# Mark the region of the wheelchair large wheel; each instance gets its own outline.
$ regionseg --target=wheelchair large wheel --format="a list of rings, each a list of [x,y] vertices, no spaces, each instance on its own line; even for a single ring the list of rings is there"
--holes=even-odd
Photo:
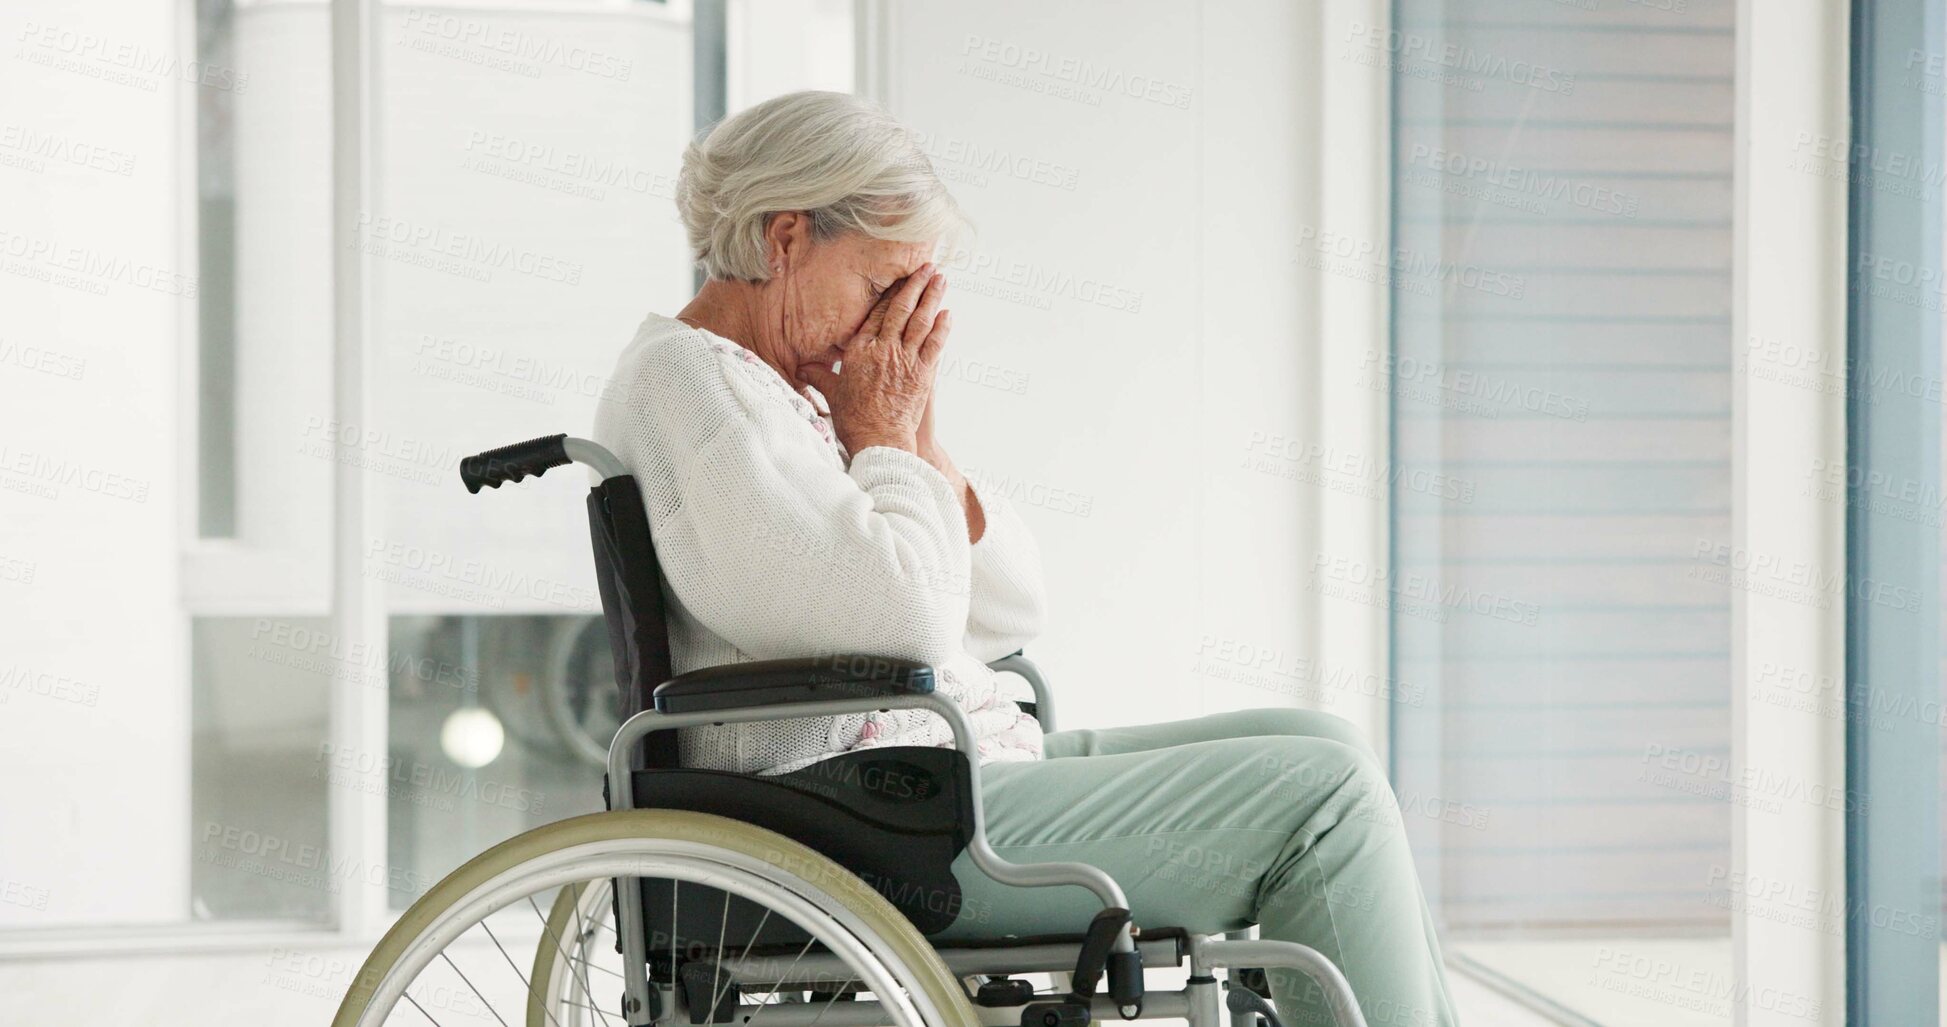
[[[828,1024],[882,1023],[896,1027],[970,1027],[979,1021],[963,990],[921,934],[864,881],[808,847],[747,823],[682,811],[638,810],[592,814],[551,824],[506,841],[454,871],[420,898],[384,936],[351,984],[332,1027],[377,1027],[382,1024],[533,1022],[559,1027],[574,1023],[623,1024],[615,1003],[600,1001],[604,992],[619,993],[619,967],[598,967],[590,958],[596,951],[615,952],[614,936],[597,937],[594,913],[617,876],[670,884],[688,894],[723,895],[727,924],[731,900],[796,930],[806,941],[796,954],[753,956],[752,948],[720,933],[712,945],[684,944],[685,979],[698,959],[717,961],[700,969],[715,990],[692,1017],[670,972],[658,989],[659,1022],[813,1022],[824,1012],[805,1017],[807,999],[847,1003],[822,1021]],[[752,966],[769,967],[778,982],[761,996],[729,985]],[[791,973],[816,948],[812,961],[841,968],[809,983]],[[525,967],[510,954],[526,937],[539,938],[540,955]],[[761,1015],[772,1005],[798,1004],[797,1011]],[[863,1020],[861,998],[881,1012]],[[541,913],[545,901],[553,901],[554,916]]]

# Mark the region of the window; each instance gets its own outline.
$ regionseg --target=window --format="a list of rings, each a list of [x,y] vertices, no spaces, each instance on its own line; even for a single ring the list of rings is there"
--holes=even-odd
[[[329,307],[330,105],[328,34],[324,6],[202,0],[197,4],[199,55],[229,88],[198,87],[197,263],[204,284],[197,315],[196,538],[187,542],[183,604],[189,616],[191,919],[329,922],[334,892],[325,811],[330,780],[314,771],[328,735],[328,704],[333,681],[361,670],[332,636],[327,585],[331,484]]]
[[[469,453],[557,432],[586,434],[616,356],[647,311],[676,309],[689,295],[692,269],[672,198],[680,156],[693,131],[691,25],[657,4],[631,4],[566,16],[546,7],[388,9],[377,91],[383,113],[376,215],[360,229],[378,295],[369,347],[376,368],[372,426],[361,426],[359,449],[381,512],[366,535],[366,573],[378,582],[389,625],[389,745],[366,758],[385,760],[388,887],[394,909],[476,853],[528,827],[601,808],[599,759],[615,724],[614,689],[583,514],[586,475],[561,472],[476,496],[457,486],[456,463]]]
[[[1644,995],[1627,968],[1639,954],[1728,980],[1730,916],[1724,898],[1734,803],[1766,801],[1730,776],[1731,477],[1733,4],[1424,3],[1399,0],[1394,31],[1353,40],[1392,67],[1395,91],[1393,304],[1394,562],[1384,589],[1392,613],[1395,674],[1423,691],[1425,703],[1394,706],[1396,782],[1430,900],[1456,958],[1480,973],[1597,1021],[1668,1012],[1684,995]],[[1699,1022],[1730,1022],[1728,999],[1704,995]]]
[[[672,203],[680,155],[702,116],[721,116],[725,66],[722,4],[680,4],[382,5],[375,43],[373,174],[352,241],[367,266],[364,418],[343,417],[333,387],[330,61],[327,5],[204,2],[201,48],[263,68],[237,95],[199,107],[201,266],[219,288],[202,304],[196,480],[201,510],[185,564],[193,712],[189,915],[202,919],[345,924],[346,909],[400,910],[461,861],[528,827],[601,808],[600,765],[619,713],[582,510],[584,477],[566,472],[474,497],[457,485],[462,456],[536,435],[586,431],[616,356],[646,312],[679,306],[693,285],[687,246]],[[333,567],[349,546],[381,628],[349,629],[333,612]],[[369,499],[365,521],[347,525],[334,505],[333,476],[352,467]],[[359,704],[380,710],[384,734],[332,722]],[[341,811],[383,829],[348,842],[330,826]],[[826,2],[798,14],[833,32],[835,6]]]

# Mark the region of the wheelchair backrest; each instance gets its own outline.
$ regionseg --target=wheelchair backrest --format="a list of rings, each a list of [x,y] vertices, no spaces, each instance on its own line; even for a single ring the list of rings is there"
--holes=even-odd
[[[588,498],[590,530],[599,588],[614,659],[616,683],[622,698],[621,715],[626,718],[653,706],[653,689],[673,676],[665,604],[649,522],[635,477],[622,475],[608,478],[592,489]],[[645,739],[638,769],[678,766],[674,732],[656,732]]]
[[[596,443],[559,433],[485,451],[462,459],[459,476],[471,494],[546,473],[549,469],[579,462],[595,470],[603,478],[588,495],[589,522],[596,569],[624,719],[652,707],[654,689],[672,677],[668,629],[660,573],[647,516],[635,478],[614,455]],[[673,767],[679,765],[673,732],[657,732],[645,739],[635,761],[638,768]]]

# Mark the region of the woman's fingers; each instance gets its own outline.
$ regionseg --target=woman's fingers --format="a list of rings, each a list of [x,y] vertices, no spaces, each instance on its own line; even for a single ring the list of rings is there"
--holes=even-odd
[[[881,334],[884,328],[884,322],[892,302],[894,290],[888,290],[874,305],[854,337],[859,340],[875,338]]]
[[[930,436],[930,408],[939,358],[951,330],[951,315],[941,308],[945,284],[929,263],[889,290],[870,312],[846,352],[840,373],[818,364],[800,367],[801,380],[826,396],[841,441],[854,452],[866,446],[889,443],[869,441],[876,438],[918,439],[922,431]]]
[[[892,291],[892,299],[884,317],[881,329],[882,335],[904,342],[907,324],[918,305],[922,293],[932,278],[933,265],[928,263],[906,278],[904,282]]]
[[[933,321],[931,329],[919,348],[919,354],[922,364],[930,366],[938,360],[950,334],[951,328],[951,311],[941,311]]]
[[[934,320],[943,302],[947,284],[946,276],[937,270],[930,274],[916,308],[905,326],[904,340],[909,347],[916,347],[924,342],[932,330]]]

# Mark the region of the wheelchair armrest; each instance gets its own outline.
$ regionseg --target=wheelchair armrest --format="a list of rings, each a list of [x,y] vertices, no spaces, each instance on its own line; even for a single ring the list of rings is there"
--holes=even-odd
[[[986,665],[993,671],[1017,674],[1028,682],[1034,696],[1033,708],[1028,711],[1038,720],[1044,732],[1054,732],[1056,728],[1054,699],[1045,679],[1035,664],[1026,657],[1023,650],[1017,651]]]
[[[655,710],[665,714],[710,712],[799,703],[884,696],[922,695],[934,692],[934,668],[916,661],[848,654],[729,664],[692,671],[665,682],[653,691]]]

